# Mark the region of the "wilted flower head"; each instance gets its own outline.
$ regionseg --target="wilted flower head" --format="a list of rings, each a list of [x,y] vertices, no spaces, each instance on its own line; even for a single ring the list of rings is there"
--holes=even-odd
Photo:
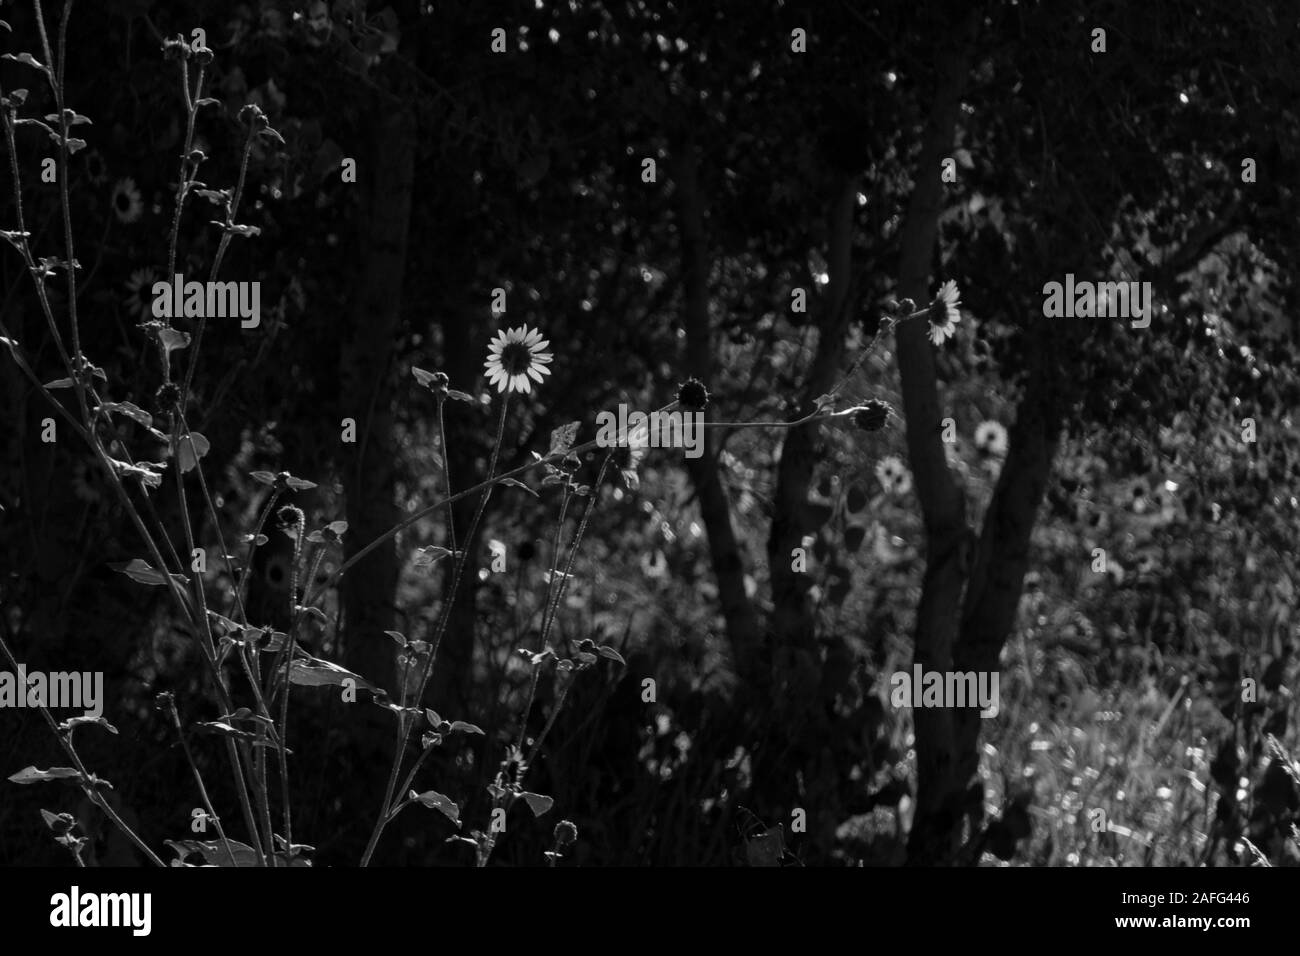
[[[496,337],[489,345],[489,356],[485,364],[489,385],[496,385],[498,392],[516,391],[527,394],[531,392],[530,377],[539,384],[542,380],[542,375],[551,375],[551,369],[544,367],[553,360],[553,355],[545,351],[550,341],[542,339],[538,329],[529,330],[527,326],[521,326],[507,331],[498,332]]]
[[[868,401],[858,409],[853,418],[854,424],[859,428],[865,431],[872,432],[878,431],[886,425],[892,407],[888,403],[873,399]]]
[[[570,846],[576,841],[578,833],[576,825],[566,819],[557,824],[554,830],[554,837],[557,847],[562,850]]]
[[[930,307],[927,317],[930,325],[930,338],[935,345],[940,345],[948,338],[955,334],[957,324],[961,320],[959,308],[960,302],[960,293],[954,280],[948,280],[940,288]]]
[[[698,379],[691,378],[679,386],[678,397],[678,403],[685,409],[696,411],[703,411],[707,406],[710,398],[708,390]]]

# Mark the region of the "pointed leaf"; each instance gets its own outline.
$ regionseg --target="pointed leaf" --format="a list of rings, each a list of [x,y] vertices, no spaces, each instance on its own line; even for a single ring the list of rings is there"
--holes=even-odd
[[[500,479],[499,484],[519,488],[525,491],[534,497],[541,497],[535,491],[519,480],[512,478]]]
[[[46,770],[41,770],[32,765],[12,775],[8,778],[10,782],[25,785],[40,782],[47,782],[51,780],[81,778],[81,773],[74,768],[66,767],[53,767]]]
[[[526,802],[536,817],[539,817],[549,811],[555,802],[552,797],[529,792],[522,792],[520,795]]]
[[[410,799],[417,801],[427,807],[439,810],[459,828],[461,824],[459,818],[459,808],[457,804],[444,795],[435,791],[428,791],[418,794],[412,789],[409,794]]]

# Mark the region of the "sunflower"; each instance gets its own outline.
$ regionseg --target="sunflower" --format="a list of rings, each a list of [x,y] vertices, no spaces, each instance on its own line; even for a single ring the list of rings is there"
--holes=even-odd
[[[995,421],[985,421],[978,426],[975,432],[975,444],[978,450],[991,455],[1000,456],[1006,453],[1008,445],[1007,429],[1000,423]]]
[[[138,317],[142,321],[148,321],[152,316],[152,287],[158,279],[158,274],[152,269],[146,267],[134,270],[125,284],[127,290],[129,294],[124,303],[127,309]]]
[[[541,338],[540,330],[530,330],[526,325],[501,332],[489,345],[489,357],[485,364],[489,385],[495,385],[500,393],[515,391],[526,394],[531,392],[532,383],[528,379],[541,383],[543,375],[551,375],[551,369],[544,367],[553,360],[553,355],[545,350],[550,342]]]
[[[955,325],[961,321],[959,308],[960,302],[960,293],[955,281],[949,280],[942,285],[930,306],[927,318],[930,324],[930,338],[935,345],[940,345],[948,338],[954,335],[956,330]]]
[[[909,472],[901,460],[894,456],[888,456],[878,463],[875,470],[878,479],[886,492],[896,495],[903,495],[912,489],[912,481]]]
[[[92,185],[101,186],[107,181],[108,172],[106,164],[101,154],[95,150],[89,150],[84,159],[87,178]]]
[[[121,222],[129,224],[138,221],[141,217],[143,210],[142,198],[134,180],[128,177],[117,181],[112,191],[111,204],[116,215]]]

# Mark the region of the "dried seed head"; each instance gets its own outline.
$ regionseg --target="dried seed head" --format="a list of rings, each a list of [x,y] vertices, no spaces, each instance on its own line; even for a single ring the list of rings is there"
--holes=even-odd
[[[710,398],[708,390],[698,379],[691,378],[679,386],[678,397],[678,402],[683,408],[694,411],[703,411],[707,406]]]

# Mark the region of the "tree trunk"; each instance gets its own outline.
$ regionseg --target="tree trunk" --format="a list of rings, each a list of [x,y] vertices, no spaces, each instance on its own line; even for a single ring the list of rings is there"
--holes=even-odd
[[[816,704],[842,690],[849,677],[842,666],[824,676],[814,614],[808,595],[811,585],[809,574],[792,570],[792,553],[806,535],[816,534],[822,524],[808,507],[808,496],[816,464],[820,456],[818,424],[789,429],[782,447],[773,499],[773,515],[767,548],[773,605],[771,629],[776,650],[779,699],[811,714],[820,713]],[[858,186],[856,177],[845,176],[838,187],[830,211],[830,285],[820,306],[818,347],[796,409],[798,417],[811,413],[815,399],[833,386],[843,352],[844,334],[849,315],[852,228]],[[842,665],[847,659],[838,653],[831,658]]]
[[[343,351],[340,371],[341,405],[357,425],[356,445],[345,445],[343,474],[349,529],[344,539],[348,557],[396,524],[401,515],[394,499],[395,445],[393,431],[393,342],[398,328],[412,190],[415,131],[413,115],[393,103],[377,104],[371,113],[370,154],[359,165],[365,184],[365,196],[359,205],[361,269],[349,322],[351,335]],[[395,689],[393,644],[382,632],[395,627],[395,596],[399,567],[395,542],[389,541],[354,566],[341,580],[345,622],[344,665],[384,688]]]
[[[700,457],[686,459],[688,471],[697,490],[703,522],[707,533],[712,563],[717,578],[721,608],[737,673],[744,679],[760,660],[758,617],[745,589],[745,569],[732,523],[728,496],[719,476],[711,433],[706,430]],[[709,259],[704,221],[704,202],[698,185],[698,157],[694,145],[687,142],[678,157],[675,168],[685,294],[686,351],[684,364],[689,375],[708,385],[711,377],[712,340],[709,315],[708,288]]]
[[[967,522],[964,496],[949,470],[941,438],[942,416],[936,381],[934,353],[924,318],[903,324],[896,334],[909,457],[926,530],[927,561],[914,638],[914,663],[927,670],[950,670],[960,622],[961,597],[972,558],[974,539]],[[940,178],[942,160],[951,150],[962,89],[969,69],[969,43],[948,54],[920,150],[916,184],[902,229],[899,289],[902,296],[914,299],[920,306],[929,301],[929,268],[944,188]],[[917,804],[909,844],[909,862],[932,863],[952,856],[960,836],[950,799],[953,764],[954,728],[952,712],[939,707],[913,710],[917,757]]]

